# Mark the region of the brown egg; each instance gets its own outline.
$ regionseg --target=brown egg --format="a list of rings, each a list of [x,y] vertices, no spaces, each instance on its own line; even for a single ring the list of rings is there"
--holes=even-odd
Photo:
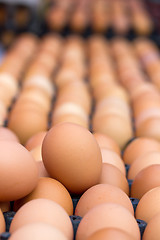
[[[119,154],[120,155],[121,155],[121,151],[117,143],[110,137],[106,135],[98,133],[99,132],[97,132],[93,134],[97,141],[101,149],[102,148],[106,148],[115,152]]]
[[[30,201],[24,205],[18,210],[13,219],[11,223],[9,231],[11,234],[22,227],[28,224],[37,223],[39,222],[48,224],[59,229],[66,236],[68,240],[72,240],[73,238],[73,229],[71,221],[67,213],[66,212],[60,205],[55,202],[51,200],[45,199],[35,199]]]
[[[110,184],[119,188],[123,191],[128,195],[129,195],[129,187],[128,182],[125,176],[124,175],[118,168],[111,164],[106,163],[102,163],[102,172],[101,177],[99,183],[102,184]]]
[[[131,123],[127,121],[123,118],[114,114],[105,116],[99,118],[99,120],[95,122],[93,121],[92,123],[93,131],[108,135],[110,137],[114,139],[120,147],[122,150],[126,144],[133,136],[133,132],[131,127]]]
[[[23,226],[17,230],[13,233],[11,234],[10,239],[13,240],[22,240],[20,239],[27,240],[32,239],[34,236],[34,240],[45,240],[43,239],[51,240],[55,239],[62,240],[67,240],[67,238],[63,233],[63,232],[58,229],[59,228],[54,227],[49,224],[44,223],[40,222],[36,222],[36,223],[25,224],[27,225]]]
[[[145,240],[151,240],[149,239],[155,240],[159,240],[160,238],[160,213],[158,213],[153,217],[151,218],[149,222],[148,222],[146,227],[144,231],[142,239]]]
[[[41,153],[42,145],[39,145],[37,146],[30,151],[31,154],[35,160],[36,161],[42,161],[42,154]]]
[[[6,231],[6,225],[4,217],[1,209],[0,210],[0,233],[2,233]]]
[[[19,138],[21,143],[24,144],[25,144],[30,137],[41,131],[46,131],[48,126],[48,116],[43,115],[38,112],[34,111],[31,111],[27,110],[29,111],[24,111],[20,113],[10,115],[8,123],[8,128],[15,132],[16,134]]]
[[[126,175],[126,172],[124,163],[121,158],[118,154],[110,150],[105,148],[101,148],[100,151],[101,149],[102,158],[102,162],[105,163],[111,164],[116,167],[125,175]]]
[[[69,215],[73,215],[73,205],[71,197],[67,190],[61,183],[54,179],[46,177],[44,178],[42,177],[41,179],[40,177],[37,185],[31,193],[23,198],[18,200],[14,202],[14,211],[16,211],[23,205],[27,202],[28,202],[34,199],[40,198],[44,198],[52,200],[55,202],[56,202],[64,208],[68,214]]]
[[[128,179],[134,179],[139,172],[143,169],[154,164],[160,164],[160,152],[156,151],[151,151],[153,152],[149,152],[137,158],[134,161],[131,165],[128,172]]]
[[[11,211],[11,207],[10,202],[0,202],[0,208],[2,212],[6,212]]]
[[[16,142],[12,141],[0,141],[0,146],[1,158],[0,160],[1,170],[0,176],[1,174],[0,196],[0,200],[3,201],[12,201],[20,198],[25,196],[31,192],[35,187],[37,185],[38,179],[38,169],[36,163],[29,152],[20,144]]]
[[[130,235],[134,237],[135,239],[140,240],[140,231],[137,223],[135,218],[134,217],[127,209],[122,206],[118,204],[112,203],[105,203],[96,206],[87,213],[82,219],[78,227],[76,236],[76,240],[85,240],[94,233],[99,230],[106,228],[116,228],[126,232]]]
[[[138,173],[135,178],[131,186],[131,197],[140,199],[144,194],[153,188],[160,186],[160,165],[156,165],[156,164],[145,168]]]
[[[136,130],[136,135],[137,137],[141,136],[146,137],[150,137],[155,139],[159,141],[160,141],[160,127],[159,129],[160,121],[160,117],[154,117],[156,118],[152,118],[148,119],[141,124]]]
[[[29,139],[28,140],[25,145],[25,146],[29,151],[36,147],[36,146],[41,145],[45,136],[47,132],[48,131],[41,131],[43,132],[39,132],[34,135]]]
[[[90,188],[85,192],[83,194],[80,198],[77,204],[75,211],[75,215],[83,217],[88,211],[98,205],[103,203],[107,203],[111,202],[112,203],[116,203],[121,205],[125,207],[134,215],[133,205],[132,204],[128,196],[120,189],[112,185],[108,184],[99,184]]]
[[[123,155],[123,159],[126,164],[132,164],[135,159],[143,155],[148,152],[153,151],[160,151],[160,143],[157,141],[151,138],[143,137],[139,137],[135,139],[129,144],[128,145],[125,149]]]
[[[139,219],[143,220],[148,223],[154,216],[160,212],[160,187],[157,187],[150,190],[143,195],[138,204],[136,210],[136,218]]]
[[[0,127],[0,141],[3,140],[7,140],[12,141],[19,142],[19,140],[15,133],[6,127]]]
[[[42,146],[42,156],[44,164],[50,176],[60,181],[70,192],[79,194],[83,192],[90,187],[98,183],[101,174],[102,166],[102,159],[100,149],[95,139],[91,133],[86,129],[76,124],[68,123],[63,123],[54,126],[49,130],[44,139]]]
[[[39,177],[49,177],[49,175],[46,169],[45,169],[43,161],[40,161],[36,162],[37,164],[39,175]]]
[[[116,239],[123,240],[136,240],[136,238],[135,238],[126,232],[122,230],[115,228],[105,228],[97,231],[87,238],[87,240],[118,240]]]

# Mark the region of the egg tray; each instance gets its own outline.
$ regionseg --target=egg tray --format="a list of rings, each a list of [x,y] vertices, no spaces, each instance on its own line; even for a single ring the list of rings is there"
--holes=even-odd
[[[8,240],[10,236],[9,230],[10,226],[11,223],[13,219],[16,212],[12,211],[8,211],[3,213],[5,219],[6,227],[6,232],[0,234],[0,240]],[[75,240],[75,238],[77,230],[79,224],[82,219],[82,217],[81,216],[71,215],[70,218],[73,226],[74,234],[74,239],[72,240]],[[136,219],[138,225],[140,230],[141,238],[142,240],[143,233],[146,227],[147,223],[144,221],[140,219]],[[130,197],[130,200],[133,206],[134,212],[136,211],[136,208],[138,204],[139,200],[139,199]],[[73,205],[73,212],[75,212],[75,209],[78,202],[80,198],[80,196],[74,197],[73,195],[72,199]],[[128,180],[129,188],[129,189],[131,188],[132,180]],[[13,202],[11,202],[11,207],[13,206]]]

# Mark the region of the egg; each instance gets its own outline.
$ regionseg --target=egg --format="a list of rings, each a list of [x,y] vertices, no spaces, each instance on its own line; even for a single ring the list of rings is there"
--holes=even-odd
[[[80,194],[90,187],[98,183],[101,174],[102,166],[102,159],[100,149],[93,135],[86,129],[76,124],[68,123],[61,123],[63,124],[58,124],[51,128],[46,135],[43,141],[42,148],[42,158],[45,166],[50,176],[56,179],[62,183],[71,193]]]
[[[0,195],[0,201],[12,201],[20,198],[25,196],[31,192],[35,187],[37,185],[38,179],[38,169],[36,163],[29,152],[20,144],[16,142],[12,141],[0,141],[0,148],[1,156],[0,163],[1,167],[0,172],[1,170],[0,176],[1,174]]]
[[[150,239],[154,240],[158,240],[160,237],[160,227],[159,229],[160,223],[160,213],[158,213],[153,217],[151,218],[149,222],[148,222],[146,227],[144,231],[142,239],[145,240],[150,240]]]
[[[11,233],[10,239],[13,240],[22,240],[20,239],[27,240],[32,239],[34,236],[34,240],[42,240],[46,239],[49,240],[56,239],[63,240],[67,240],[67,238],[58,228],[54,227],[49,224],[44,223],[40,222],[36,222],[36,223],[25,224],[27,225],[23,226],[17,230],[12,234]]]
[[[73,205],[71,197],[67,190],[61,183],[54,179],[48,177],[42,178],[44,177],[40,178],[37,185],[31,193],[23,198],[18,200],[14,202],[14,211],[18,211],[16,210],[18,209],[27,202],[38,198],[44,198],[52,200],[56,202],[64,208],[68,214],[69,215],[73,215]]]
[[[160,203],[159,205],[160,199],[160,187],[155,187],[157,188],[154,188],[145,193],[140,200],[137,206],[135,214],[137,219],[139,219],[143,220],[148,223],[154,216],[160,212]]]
[[[40,177],[49,177],[49,175],[46,169],[45,169],[43,161],[38,161],[36,162],[37,164],[39,176]]]
[[[9,201],[7,202],[0,202],[0,208],[2,212],[6,212],[11,211],[11,205]]]
[[[149,152],[137,158],[136,159],[131,165],[128,172],[128,179],[134,179],[139,172],[143,169],[151,165],[156,164],[160,164],[160,152],[156,151],[151,151],[153,152]]]
[[[4,216],[1,209],[0,210],[0,233],[1,233],[5,232],[6,228],[6,224],[5,221]]]
[[[43,132],[39,132],[34,135],[30,138],[28,140],[25,145],[25,146],[29,151],[36,147],[36,146],[41,145],[42,145],[43,140],[47,132],[48,131],[41,131]]]
[[[123,159],[126,164],[132,164],[136,158],[137,158],[143,155],[148,152],[153,151],[160,151],[160,143],[154,139],[145,137],[137,137],[139,138],[135,138],[130,144],[128,144],[123,153]]]
[[[36,161],[42,161],[42,157],[41,150],[42,146],[40,145],[37,146],[30,151],[31,154],[35,160]]]
[[[86,239],[97,231],[106,228],[116,228],[126,232],[130,235],[134,237],[135,239],[140,240],[140,231],[137,223],[136,220],[132,214],[124,207],[118,204],[112,203],[105,203],[98,205],[91,209],[82,219],[78,227],[76,235],[76,240],[86,240]]]
[[[124,175],[118,168],[111,164],[107,163],[102,163],[102,170],[101,177],[99,183],[102,184],[109,184],[115,186],[119,188],[123,191],[128,195],[129,195],[129,187],[127,179]]]
[[[140,199],[144,194],[153,188],[160,186],[160,167],[159,163],[158,165],[154,164],[156,165],[152,165],[141,170],[136,176],[132,183],[131,188],[131,197]]]
[[[112,114],[110,115],[98,117],[100,118],[95,121],[92,121],[92,125],[93,129],[94,132],[98,132],[104,134],[105,134],[114,139],[120,147],[122,150],[126,144],[133,136],[133,131],[131,125],[131,123],[129,122],[124,118],[115,114]]]
[[[16,213],[11,223],[9,231],[11,234],[27,224],[37,223],[39,222],[48,224],[59,229],[66,236],[68,240],[72,240],[73,238],[73,229],[71,221],[68,215],[64,209],[57,203],[51,200],[45,199],[35,199],[28,202],[19,209]]]
[[[12,130],[18,137],[19,138],[21,143],[24,144],[28,141],[29,138],[35,134],[41,131],[46,131],[48,127],[48,116],[42,114],[34,110],[27,110],[29,111],[25,111],[14,114],[11,114],[8,120],[8,128]]]
[[[120,189],[112,185],[108,184],[99,184],[90,188],[85,192],[83,194],[80,198],[77,204],[75,211],[75,215],[84,217],[88,211],[98,205],[103,203],[107,203],[111,202],[112,203],[116,203],[121,205],[125,207],[134,215],[134,212],[132,204],[128,196]]]
[[[6,127],[0,127],[0,141],[3,140],[7,140],[12,141],[19,142],[19,140],[15,133],[8,128]]]
[[[97,132],[93,133],[93,134],[97,141],[101,149],[102,148],[106,148],[110,150],[114,151],[120,155],[121,155],[121,151],[120,148],[116,142],[110,137],[106,135],[98,133],[99,132]]]
[[[116,167],[125,175],[126,175],[126,172],[124,163],[121,158],[118,154],[110,150],[103,148],[99,149],[101,150],[102,158],[102,162],[105,163],[111,164]]]
[[[118,240],[116,239],[123,240],[136,240],[136,238],[135,238],[126,232],[122,230],[115,228],[105,228],[97,231],[87,238],[87,240],[105,240],[103,239],[108,240],[106,239],[111,240]]]

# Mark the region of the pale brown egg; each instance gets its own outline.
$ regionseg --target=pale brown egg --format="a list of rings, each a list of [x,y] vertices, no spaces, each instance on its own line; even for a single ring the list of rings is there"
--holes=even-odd
[[[13,233],[11,234],[10,239],[13,240],[28,240],[34,238],[34,240],[45,240],[43,239],[51,240],[55,239],[62,240],[67,240],[68,238],[64,235],[62,231],[61,231],[57,228],[52,226],[49,224],[44,223],[40,222],[36,222],[36,223],[25,224],[27,225],[23,226],[17,230]]]
[[[72,240],[73,238],[73,229],[71,221],[68,215],[64,209],[58,204],[55,202],[51,200],[45,199],[35,199],[28,202],[19,209],[16,213],[11,223],[9,231],[11,234],[22,227],[28,224],[37,223],[39,222],[49,224],[59,229],[66,236],[68,240]]]
[[[42,145],[39,145],[37,146],[31,150],[30,151],[31,154],[35,160],[36,161],[42,161],[42,154],[41,153]]]
[[[160,187],[155,187],[157,188],[154,188],[145,193],[140,200],[137,206],[135,214],[136,218],[139,219],[143,220],[148,223],[154,216],[160,212]]]
[[[131,190],[131,197],[140,199],[144,194],[153,188],[160,186],[160,167],[159,163],[158,165],[154,164],[156,165],[152,165],[141,170],[136,176],[133,182],[132,181]]]
[[[19,142],[19,140],[15,133],[8,128],[6,127],[0,127],[0,141],[3,140],[7,140],[12,141]]]
[[[150,137],[155,139],[159,141],[160,141],[160,126],[159,128],[160,122],[160,117],[156,117],[154,118],[150,118],[143,122],[144,123],[140,125],[136,130],[136,135],[137,137],[141,136],[146,137]]]
[[[132,204],[128,196],[120,189],[112,185],[108,184],[99,184],[90,188],[85,192],[83,194],[80,198],[77,204],[75,211],[75,215],[83,217],[89,210],[100,204],[105,203],[114,203],[119,204],[125,207],[134,215],[133,205]]]
[[[118,204],[112,203],[105,203],[96,206],[87,213],[82,219],[78,227],[76,236],[76,240],[85,240],[94,233],[99,230],[106,228],[116,228],[126,232],[135,238],[135,239],[140,240],[140,231],[137,223],[135,218],[134,217],[127,209],[122,206]]]
[[[44,168],[44,164],[43,161],[38,161],[37,163],[36,161],[38,169],[39,177],[49,177],[49,175],[45,167]]]
[[[42,145],[43,140],[47,132],[48,131],[41,131],[43,132],[39,132],[34,135],[29,139],[28,140],[25,145],[25,146],[29,151],[36,147],[36,146],[41,145]]]
[[[31,193],[23,198],[18,200],[14,202],[14,211],[16,211],[23,205],[27,202],[28,202],[34,199],[40,198],[44,198],[49,199],[55,202],[56,202],[64,208],[68,214],[69,215],[73,215],[73,205],[71,197],[69,193],[65,187],[58,181],[54,179],[47,177],[41,178],[39,178],[37,185]]]
[[[133,132],[132,128],[131,123],[125,120],[125,118],[123,118],[114,114],[110,115],[104,116],[100,118],[96,121],[92,121],[92,125],[93,129],[94,132],[98,132],[104,134],[105,134],[114,139],[120,147],[122,150],[126,144],[133,136]]]
[[[20,113],[10,115],[8,121],[8,128],[12,130],[19,138],[21,143],[24,144],[27,142],[30,137],[41,131],[46,131],[48,127],[48,116],[43,115],[38,112],[34,111],[31,111],[27,110],[29,111],[24,111]]]
[[[128,144],[124,151],[123,155],[123,159],[126,164],[132,164],[136,158],[137,158],[143,155],[148,152],[153,151],[160,151],[160,143],[157,141],[151,138],[143,137],[139,137],[135,139],[129,144]]]
[[[4,216],[1,209],[0,210],[0,233],[2,233],[6,231],[6,225],[5,221]]]
[[[160,152],[158,151],[154,151],[146,153],[145,154],[137,158],[134,161],[131,165],[128,172],[128,179],[135,179],[136,175],[143,169],[149,166],[156,164],[160,164]]]
[[[123,161],[119,155],[113,151],[105,148],[100,148],[102,156],[102,162],[105,163],[111,164],[116,167],[125,175],[126,175],[126,173],[125,166]]]
[[[54,111],[53,114],[51,123],[51,126],[55,126],[57,124],[64,123],[68,122],[69,123],[77,124],[87,129],[89,129],[89,118],[84,118],[86,119],[82,118],[84,117],[78,116],[75,114],[66,114],[59,116],[54,116]]]
[[[31,192],[35,187],[37,185],[38,179],[38,169],[36,163],[31,155],[28,150],[27,150],[20,144],[16,142],[12,141],[0,141],[0,146],[1,158],[0,160],[1,170],[0,200],[3,201],[12,201],[20,198],[25,196]]]
[[[143,234],[142,240],[151,240],[149,239],[155,240],[159,240],[160,238],[160,213],[157,213],[156,215],[149,220],[149,222],[148,222]]]
[[[101,174],[102,166],[102,159],[100,149],[93,135],[86,129],[76,124],[68,123],[64,123],[56,125],[49,130],[44,139],[42,146],[42,156],[44,164],[50,176],[56,179],[62,183],[70,192],[79,194],[83,192],[90,187],[98,183]]]
[[[106,148],[115,152],[119,154],[120,155],[121,155],[121,151],[120,148],[116,142],[110,137],[106,135],[96,132],[94,133],[93,134],[97,141],[101,149],[102,148]]]
[[[127,179],[124,175],[118,168],[111,164],[106,163],[102,163],[102,170],[101,177],[99,183],[102,184],[109,184],[115,186],[119,188],[123,191],[128,195],[129,195],[129,187]]]
[[[115,228],[111,228],[111,227],[109,228],[105,228],[97,231],[87,238],[87,240],[118,240],[116,239],[123,240],[136,240],[136,238],[135,238],[126,232],[122,230]]]

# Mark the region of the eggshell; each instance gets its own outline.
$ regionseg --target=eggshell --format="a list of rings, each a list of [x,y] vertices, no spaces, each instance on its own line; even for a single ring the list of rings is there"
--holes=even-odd
[[[43,132],[39,132],[34,135],[29,139],[28,140],[25,145],[25,146],[29,151],[36,147],[36,146],[41,145],[42,145],[43,140],[47,132],[48,131],[41,131]]]
[[[118,168],[111,164],[106,163],[102,163],[102,172],[101,177],[99,183],[102,184],[109,184],[115,186],[119,188],[123,191],[128,195],[129,195],[129,187],[127,179],[124,175]]]
[[[0,233],[1,233],[5,232],[6,228],[5,220],[1,209],[0,210]]]
[[[86,129],[76,124],[68,123],[64,123],[56,125],[49,130],[44,139],[42,146],[42,156],[44,164],[50,176],[56,179],[62,183],[70,192],[78,194],[83,193],[87,189],[92,186],[98,183],[101,174],[102,166],[102,159],[100,149],[95,139],[91,133]]]
[[[133,182],[132,181],[131,190],[131,197],[140,199],[144,194],[153,188],[160,186],[160,165],[156,165],[156,164],[145,168],[138,173],[135,178]]]
[[[156,164],[160,164],[160,152],[156,151],[151,151],[153,152],[149,152],[139,157],[135,160],[134,161],[131,165],[128,172],[128,179],[134,179],[139,172],[143,169],[151,165]]]
[[[8,128],[6,127],[0,127],[0,141],[3,140],[7,140],[12,141],[19,142],[19,140],[15,133]]]
[[[39,175],[39,177],[49,177],[49,175],[46,169],[45,169],[43,161],[40,161],[36,162],[37,164]]]
[[[151,218],[146,227],[143,234],[143,238],[141,239],[146,240],[150,240],[150,239],[154,240],[158,240],[160,237],[160,213],[158,213],[153,217]]]
[[[126,164],[132,164],[135,159],[143,155],[148,152],[153,151],[160,151],[160,143],[154,139],[145,137],[139,137],[135,139],[129,144],[128,144],[124,151],[123,155],[123,159]]]
[[[99,149],[101,150],[102,158],[102,162],[105,163],[111,164],[118,168],[125,176],[126,174],[125,166],[123,162],[123,161],[120,156],[116,153],[110,150],[103,148]]]
[[[121,151],[120,148],[116,142],[110,137],[106,135],[98,133],[98,132],[94,133],[93,134],[97,141],[101,149],[102,148],[106,148],[110,150],[114,151],[120,155],[121,155]]]
[[[140,231],[137,223],[135,218],[134,217],[127,209],[122,206],[118,204],[112,203],[105,203],[96,206],[87,213],[82,219],[78,227],[76,236],[76,240],[85,240],[94,233],[99,230],[106,228],[116,228],[126,232],[135,238],[135,239],[140,240]]]
[[[3,201],[12,201],[20,198],[25,196],[31,192],[35,187],[37,185],[38,179],[38,169],[36,164],[30,153],[20,144],[16,142],[12,141],[0,141],[0,150],[1,154],[0,165],[1,165],[0,172],[1,177],[0,192],[0,200]]]
[[[46,239],[49,240],[56,239],[63,240],[67,240],[67,238],[58,228],[54,227],[49,224],[44,223],[40,222],[35,222],[37,223],[26,224],[28,225],[23,226],[14,232],[10,237],[11,240],[19,240],[23,239],[24,240],[28,240],[34,238],[34,240],[42,240]]]
[[[42,157],[41,150],[42,146],[40,145],[37,146],[30,151],[31,154],[35,160],[36,161],[42,161]]]
[[[120,189],[112,185],[108,184],[99,184],[90,188],[85,192],[83,194],[80,198],[77,204],[75,211],[75,215],[83,217],[88,211],[98,205],[103,203],[107,203],[111,202],[112,203],[116,203],[121,205],[125,207],[134,215],[134,212],[132,204],[128,196]]]
[[[23,198],[18,200],[14,202],[14,211],[18,211],[16,210],[18,209],[27,202],[38,198],[44,198],[52,200],[55,202],[56,202],[64,208],[68,214],[69,215],[73,215],[73,205],[71,197],[67,190],[61,183],[54,179],[47,177],[43,178],[43,176],[41,179],[40,177],[37,185],[31,193]]]
[[[154,216],[160,212],[160,187],[155,187],[157,188],[154,188],[145,193],[140,200],[137,206],[135,214],[137,219],[141,219],[148,223]]]
[[[122,230],[115,228],[106,228],[99,230],[94,233],[89,237],[88,236],[87,240],[105,240],[103,239],[108,240],[106,239],[111,240],[118,240],[116,239],[123,240],[136,240],[136,238],[135,238],[126,232]]]
[[[21,143],[24,144],[25,144],[30,137],[37,133],[41,131],[46,131],[48,127],[48,116],[43,115],[38,112],[34,111],[26,111],[19,113],[10,115],[8,122],[8,128],[12,130],[19,138]]]
[[[92,123],[93,131],[108,135],[110,137],[114,139],[120,147],[122,150],[126,144],[133,136],[133,132],[132,130],[131,123],[130,123],[123,118],[114,114],[105,116],[99,118],[99,120],[95,122],[93,121]]]
[[[73,229],[71,221],[68,215],[64,209],[58,204],[55,202],[51,200],[45,199],[35,199],[30,201],[24,205],[18,210],[13,219],[11,223],[9,231],[11,234],[22,227],[28,224],[37,223],[39,222],[49,224],[59,229],[67,238],[67,239],[72,240],[73,238]]]
[[[160,121],[160,117],[153,117],[155,118],[150,118],[143,122],[144,123],[140,125],[136,130],[136,135],[137,137],[141,136],[146,137],[150,137],[155,139],[159,141],[160,141],[160,127],[159,129]]]

